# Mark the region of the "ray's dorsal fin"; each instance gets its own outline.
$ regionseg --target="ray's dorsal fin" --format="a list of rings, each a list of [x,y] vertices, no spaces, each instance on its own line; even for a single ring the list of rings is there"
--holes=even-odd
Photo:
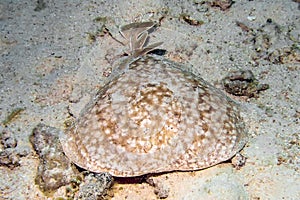
[[[121,35],[125,38],[130,49],[129,55],[135,57],[141,56],[146,54],[150,51],[154,50],[157,47],[163,43],[161,42],[160,42],[148,45],[149,37],[149,33],[151,33],[156,23],[152,22],[143,22],[139,23],[133,23],[126,25],[122,26],[120,30]]]

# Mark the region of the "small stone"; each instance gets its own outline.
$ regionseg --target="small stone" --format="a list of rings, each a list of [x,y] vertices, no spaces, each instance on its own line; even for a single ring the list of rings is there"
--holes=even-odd
[[[234,1],[232,0],[214,0],[212,1],[208,1],[208,4],[212,7],[217,7],[221,9],[222,11],[226,11],[227,10],[233,5]]]
[[[256,97],[260,91],[261,91],[265,90],[269,88],[269,84],[259,84],[258,80],[253,75],[252,71],[248,70],[240,70],[238,71],[234,71],[227,75],[222,81],[224,89],[229,93],[237,96],[241,96]]]
[[[243,154],[237,153],[231,160],[232,164],[236,169],[240,169],[241,167],[245,165],[246,161],[247,158],[242,155]]]
[[[153,187],[154,187],[154,192],[159,199],[164,199],[168,197],[169,195],[170,190],[168,186],[162,182],[158,180],[154,180],[153,178],[147,178],[146,181],[147,183]]]
[[[0,166],[5,166],[11,169],[15,169],[13,168],[20,166],[19,160],[20,162],[20,156],[14,149],[10,148],[0,152]]]
[[[0,138],[0,166],[5,166],[9,168],[9,169],[13,169],[16,167],[20,166],[20,158],[28,155],[29,153],[25,151],[24,153],[24,150],[20,152],[17,148],[16,150],[17,145],[17,141],[15,137],[12,135],[10,131],[5,129],[1,129]]]
[[[268,55],[267,59],[274,64],[280,64],[295,63],[300,63],[300,50],[296,48],[292,47],[284,47],[286,48],[278,49],[274,50],[273,52]]]
[[[4,148],[15,148],[17,145],[17,140],[15,138],[11,137],[10,137],[6,139],[5,140],[3,146],[4,144]]]
[[[11,148],[15,148],[17,145],[17,141],[8,130],[3,130],[1,134],[0,135],[0,142],[4,149]]]
[[[109,198],[108,190],[113,184],[113,178],[110,174],[106,173],[95,174],[91,173],[85,177],[84,182],[80,187],[78,198],[75,199],[86,200],[104,200]]]

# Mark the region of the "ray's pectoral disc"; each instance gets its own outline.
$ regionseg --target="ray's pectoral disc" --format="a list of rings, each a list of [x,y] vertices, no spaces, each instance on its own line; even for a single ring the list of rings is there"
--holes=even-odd
[[[145,53],[162,43],[156,43],[147,47],[144,41],[148,40],[148,31],[155,25],[151,22],[129,25],[122,29],[124,37],[129,41],[132,52],[129,57],[122,62],[115,68],[109,82],[100,90],[96,98],[89,103],[83,111],[77,122],[69,131],[62,142],[65,153],[72,162],[85,169],[95,172],[108,172],[115,176],[125,177],[141,175],[145,174],[178,170],[195,170],[209,167],[229,159],[237,153],[244,146],[246,139],[246,130],[240,114],[239,106],[220,91],[189,71],[186,67],[175,63],[159,56],[150,56]]]
[[[179,68],[172,63],[155,56],[145,56],[133,62],[127,71],[116,78],[103,87],[95,100],[89,104],[75,125],[68,133],[68,139],[63,143],[65,153],[75,164],[94,172],[102,172],[106,171],[116,176],[136,176],[149,173],[178,170],[194,170],[208,167],[231,158],[242,147],[245,136],[245,132],[238,105],[232,101],[221,92],[210,85],[200,78]]]

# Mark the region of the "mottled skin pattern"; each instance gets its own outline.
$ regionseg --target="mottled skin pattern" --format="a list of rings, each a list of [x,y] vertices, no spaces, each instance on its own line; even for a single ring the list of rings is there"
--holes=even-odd
[[[93,172],[109,172],[114,176],[127,177],[159,172],[195,170],[206,168],[227,160],[234,156],[245,145],[246,133],[243,121],[240,116],[238,105],[227,97],[223,93],[206,82],[202,79],[187,71],[181,66],[158,56],[144,55],[131,62],[124,62],[123,70],[105,85],[99,92],[96,98],[86,107],[75,125],[71,128],[63,142],[64,151],[71,161],[81,167]]]

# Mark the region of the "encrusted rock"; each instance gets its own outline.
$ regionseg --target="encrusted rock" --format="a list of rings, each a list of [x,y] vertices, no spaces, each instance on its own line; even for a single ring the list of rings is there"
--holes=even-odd
[[[64,154],[60,143],[58,133],[60,132],[55,128],[49,127],[43,124],[39,124],[33,131],[32,135],[30,137],[30,141],[34,149],[38,155],[40,159],[40,163],[38,167],[37,175],[35,181],[37,185],[39,185],[40,189],[47,194],[50,194],[60,187],[68,184],[71,182],[72,178],[76,176],[77,171],[74,166],[70,163],[68,159]]]

